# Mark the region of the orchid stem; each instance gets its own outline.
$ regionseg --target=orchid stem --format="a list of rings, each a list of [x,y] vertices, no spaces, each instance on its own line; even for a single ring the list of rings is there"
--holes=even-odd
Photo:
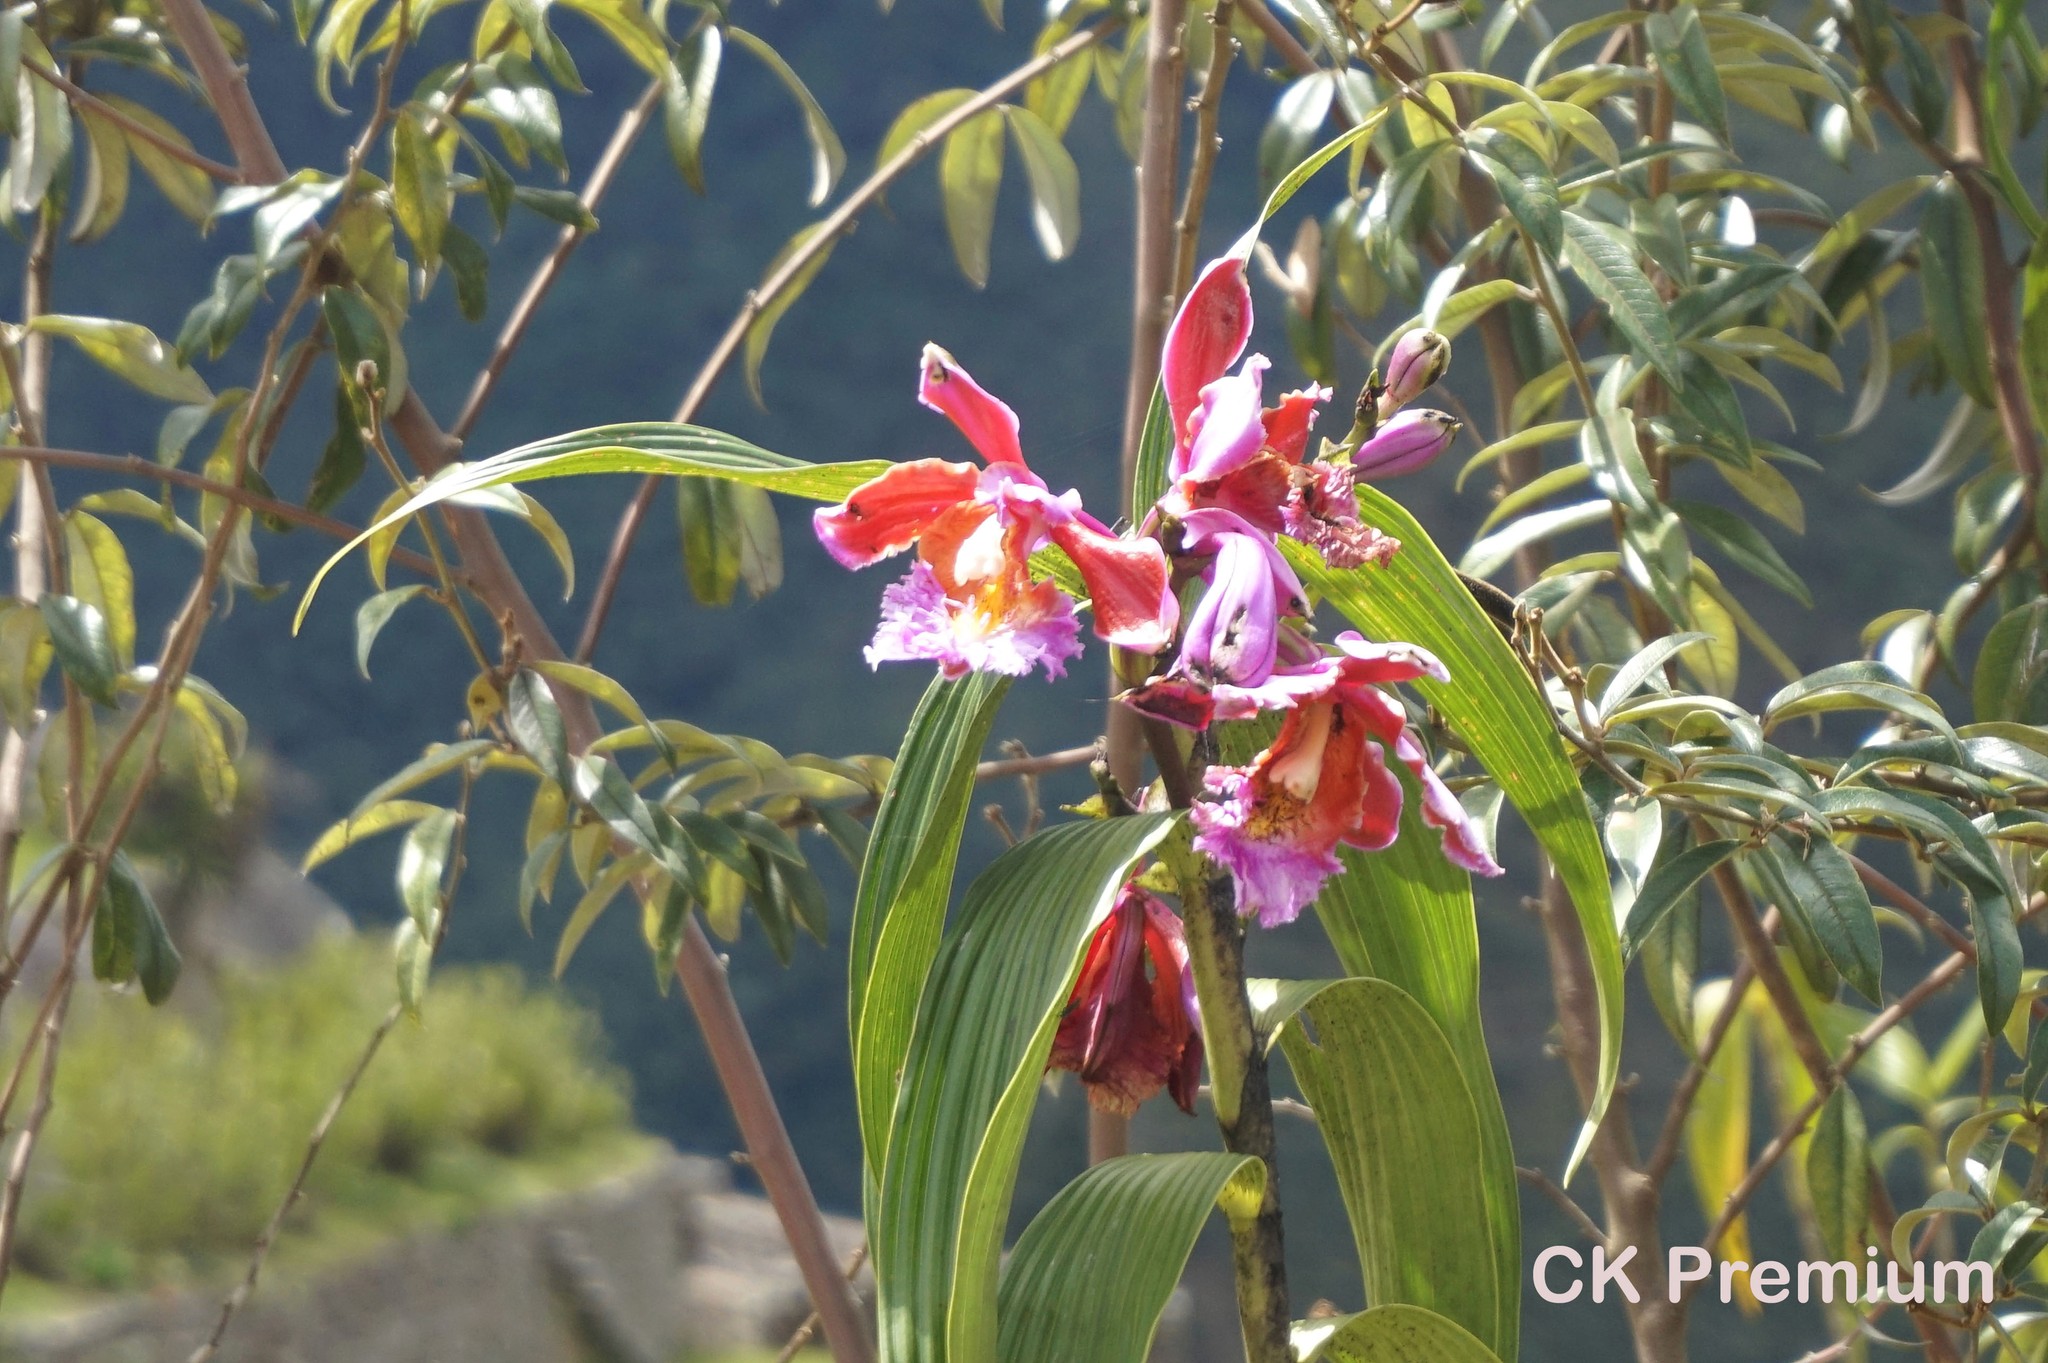
[[[1213,1107],[1227,1150],[1261,1159],[1266,1172],[1263,1200],[1255,1216],[1229,1218],[1237,1294],[1248,1363],[1291,1363],[1291,1323],[1278,1178],[1274,1117],[1264,1039],[1258,1033],[1246,990],[1244,962],[1245,931],[1226,880],[1192,846],[1185,826],[1162,849],[1161,856],[1176,878],[1202,1017]]]

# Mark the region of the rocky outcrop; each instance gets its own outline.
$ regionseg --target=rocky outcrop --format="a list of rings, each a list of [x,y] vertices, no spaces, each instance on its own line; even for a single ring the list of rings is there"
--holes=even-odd
[[[304,1275],[268,1277],[231,1325],[218,1363],[648,1363],[664,1363],[687,1354],[779,1345],[807,1314],[808,1304],[766,1202],[732,1189],[728,1165],[667,1151],[644,1166],[580,1190],[480,1218],[467,1226],[406,1236],[356,1260]],[[218,1290],[138,1295],[62,1316],[0,1320],[0,1358],[10,1363],[183,1363],[211,1329],[221,1301]],[[833,1239],[850,1256],[862,1240],[858,1222],[834,1220]]]

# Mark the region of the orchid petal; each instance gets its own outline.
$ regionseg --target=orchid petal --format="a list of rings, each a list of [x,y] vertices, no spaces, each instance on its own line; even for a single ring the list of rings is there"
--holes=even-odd
[[[1265,410],[1262,415],[1265,445],[1292,463],[1299,464],[1305,453],[1317,406],[1332,396],[1331,388],[1319,385],[1285,394],[1277,406]]]
[[[981,474],[972,464],[929,459],[900,463],[854,490],[843,504],[814,512],[814,529],[820,541],[838,562],[849,568],[861,568],[908,548],[926,529],[952,508],[975,497]]]
[[[1251,294],[1243,260],[1225,256],[1209,263],[1195,281],[1168,330],[1162,359],[1161,378],[1178,446],[1204,387],[1224,375],[1242,352],[1250,336],[1253,315]]]
[[[1171,642],[1178,619],[1178,604],[1170,588],[1171,569],[1159,544],[1151,539],[1123,539],[1099,530],[1082,517],[1072,517],[1049,526],[1050,537],[1073,560],[1088,588],[1096,635],[1116,646],[1147,653],[1157,652]]]
[[[919,399],[922,404],[949,417],[988,463],[1024,463],[1019,437],[1019,421],[1014,411],[981,387],[944,349],[929,343],[924,347],[920,374]]]
[[[1270,366],[1264,356],[1250,356],[1237,374],[1220,378],[1203,388],[1191,423],[1191,436],[1184,459],[1177,448],[1171,471],[1176,476],[1206,482],[1218,480],[1252,460],[1265,444],[1261,390],[1264,371]]]

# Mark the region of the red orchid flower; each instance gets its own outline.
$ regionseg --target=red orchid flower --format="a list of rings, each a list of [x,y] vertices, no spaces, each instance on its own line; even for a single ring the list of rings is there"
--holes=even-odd
[[[1127,885],[1089,943],[1077,982],[1056,1034],[1047,1069],[1078,1073],[1093,1107],[1125,1115],[1165,1088],[1184,1112],[1192,1112],[1200,1079],[1203,1045],[1199,1012],[1181,919],[1160,899],[1133,884]]]

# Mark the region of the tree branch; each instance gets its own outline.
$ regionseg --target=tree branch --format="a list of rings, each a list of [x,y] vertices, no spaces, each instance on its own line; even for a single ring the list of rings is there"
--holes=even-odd
[[[778,1215],[838,1363],[868,1363],[873,1351],[854,1295],[838,1273],[816,1202],[797,1162],[716,957],[693,916],[686,919],[677,970],[718,1065],[720,1077]],[[199,0],[163,0],[166,16],[189,55],[249,183],[276,183],[286,171],[239,71],[235,69]],[[449,517],[450,528],[479,596],[502,618],[513,621],[532,657],[559,658],[563,655],[478,511],[458,511]],[[446,464],[456,448],[412,389],[391,419],[391,429],[416,465],[427,473]],[[566,690],[560,699],[572,746],[581,751],[600,732],[593,709],[582,694]],[[779,1149],[756,1147],[779,1136]]]

